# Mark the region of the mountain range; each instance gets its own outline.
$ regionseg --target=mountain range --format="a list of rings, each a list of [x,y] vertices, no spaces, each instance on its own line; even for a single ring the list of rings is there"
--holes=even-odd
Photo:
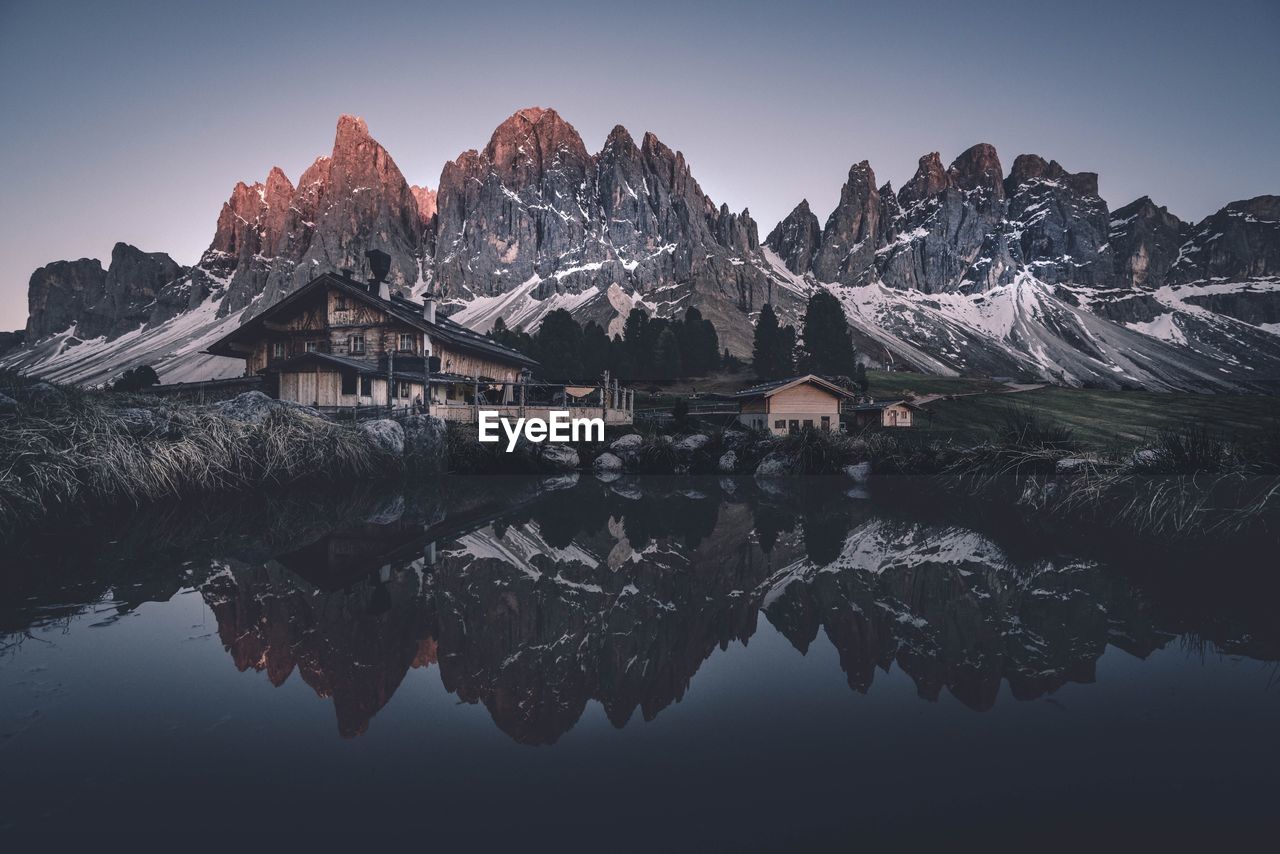
[[[138,364],[151,364],[166,383],[237,375],[243,364],[200,352],[212,341],[326,269],[363,272],[365,250],[380,248],[392,257],[391,286],[412,299],[434,289],[453,319],[485,332],[497,318],[532,331],[547,312],[560,307],[618,333],[633,306],[667,317],[695,306],[716,325],[724,346],[748,356],[755,315],[769,301],[786,323],[800,320],[808,294],[826,287],[842,301],[859,350],[869,362],[931,373],[1029,377],[1073,386],[1221,392],[1273,390],[1280,375],[1280,195],[1232,202],[1198,223],[1186,223],[1146,196],[1112,212],[1098,193],[1098,177],[1028,153],[1015,157],[1007,174],[993,146],[976,144],[945,165],[937,152],[922,156],[916,174],[896,192],[864,161],[851,166],[836,207],[823,222],[804,200],[762,240],[749,211],[733,212],[704,194],[684,157],[648,132],[638,141],[618,125],[593,155],[575,129],[552,109],[528,108],[501,122],[486,145],[445,164],[437,188],[411,186],[359,117],[340,117],[331,155],[318,158],[294,183],[278,167],[254,184],[237,183],[220,211],[210,246],[193,267],[119,242],[106,268],[96,259],[54,261],[31,274],[26,330],[0,335],[0,364],[61,381],[98,384]]]

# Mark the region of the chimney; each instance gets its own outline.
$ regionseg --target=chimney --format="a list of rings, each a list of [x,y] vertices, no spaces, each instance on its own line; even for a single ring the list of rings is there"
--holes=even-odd
[[[368,284],[368,289],[371,294],[376,293],[382,299],[390,299],[389,287],[385,280],[390,271],[391,258],[387,253],[376,249],[372,249],[365,252],[365,256],[369,263],[371,274]]]
[[[423,316],[425,320],[434,324],[436,320],[437,301],[434,293],[428,292],[425,298],[423,309]]]

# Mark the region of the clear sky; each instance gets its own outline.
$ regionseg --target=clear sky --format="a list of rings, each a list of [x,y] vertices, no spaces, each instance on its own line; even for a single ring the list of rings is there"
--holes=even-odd
[[[36,267],[56,259],[108,256],[119,239],[191,264],[209,243],[220,206],[237,180],[260,180],[277,164],[293,179],[319,154],[328,154],[339,113],[361,114],[411,182],[435,186],[443,163],[467,148],[481,148],[499,121],[525,105],[554,106],[596,151],[613,125],[623,124],[637,137],[648,129],[685,154],[706,193],[736,210],[748,205],[764,234],[804,196],[825,220],[851,163],[868,158],[880,179],[902,185],[921,154],[937,149],[946,161],[979,140],[995,144],[1007,171],[1017,153],[1036,152],[1074,171],[1098,171],[1102,194],[1114,208],[1146,193],[1183,218],[1200,218],[1228,201],[1280,190],[1280,2],[1265,0],[1126,2],[753,2],[449,2],[147,2],[86,3],[0,0],[0,162],[4,171],[0,215],[0,330],[25,323],[27,278]]]

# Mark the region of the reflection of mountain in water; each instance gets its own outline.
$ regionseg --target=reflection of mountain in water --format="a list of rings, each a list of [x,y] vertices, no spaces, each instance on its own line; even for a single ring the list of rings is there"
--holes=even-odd
[[[875,670],[895,663],[915,680],[922,698],[937,699],[944,688],[972,709],[991,708],[1004,681],[1018,700],[1040,697],[1069,682],[1092,682],[1095,663],[1109,644],[1143,658],[1176,636],[1126,580],[1091,561],[1067,558],[1013,559],[990,538],[969,528],[875,514],[875,505],[806,490],[760,491],[752,483],[696,484],[655,481],[606,485],[591,480],[534,488],[498,512],[416,512],[412,501],[370,523],[344,529],[264,566],[229,565],[200,588],[218,619],[220,635],[240,669],[259,668],[277,685],[294,670],[322,696],[333,697],[343,735],[360,734],[413,667],[437,663],[444,686],[464,701],[484,704],[500,729],[521,743],[550,744],[574,726],[593,699],[620,728],[638,711],[646,721],[682,698],[701,664],[719,647],[751,638],[760,612],[803,654],[822,628],[836,649],[851,688],[867,691]]]
[[[431,664],[435,655],[421,599],[421,577],[414,571],[389,572],[329,593],[314,587],[275,564],[256,567],[230,567],[206,581],[200,591],[217,619],[219,636],[238,668],[265,671],[273,685],[281,685],[295,671],[320,696],[333,698],[340,733],[345,737],[361,734],[371,719],[390,699],[411,667]]]
[[[922,697],[936,700],[944,687],[970,708],[987,709],[994,705],[1001,682],[1007,680],[1014,698],[1033,700],[1069,682],[1092,682],[1094,665],[1109,642],[1143,658],[1172,637],[1156,629],[1129,592],[1092,562],[1043,560],[1027,567],[1016,567],[992,541],[968,529],[874,519],[853,530],[837,560],[823,566],[805,558],[771,577],[762,607],[770,621],[803,653],[822,627],[838,651],[851,688],[864,692],[870,687],[876,666],[886,670],[893,661],[914,679]]]
[[[211,536],[216,524],[205,517],[199,538],[157,550],[140,541],[138,553],[164,555],[155,567],[139,561],[133,576],[91,572],[134,597],[117,603],[123,612],[144,598],[168,599],[179,582],[197,587],[217,619],[219,636],[239,670],[261,670],[277,686],[296,672],[319,696],[333,699],[341,735],[360,735],[414,667],[438,666],[443,686],[466,702],[483,704],[501,729],[522,744],[551,744],[576,724],[591,700],[598,701],[614,726],[652,717],[684,696],[701,665],[719,648],[753,637],[760,613],[803,654],[824,630],[853,689],[869,691],[875,671],[895,664],[914,680],[922,697],[936,700],[944,689],[974,710],[994,705],[1003,681],[1017,700],[1040,697],[1070,682],[1092,682],[1096,662],[1109,644],[1143,658],[1178,636],[1255,658],[1280,659],[1275,628],[1258,596],[1203,582],[1172,596],[1170,583],[1147,586],[1088,559],[1021,553],[948,512],[937,520],[848,496],[819,480],[761,486],[749,480],[648,479],[607,483],[570,477],[553,480],[462,478],[387,496],[347,497],[329,525],[323,513],[293,507],[233,516],[230,535]],[[65,588],[25,600],[4,624],[35,624],[42,610],[67,613]]]

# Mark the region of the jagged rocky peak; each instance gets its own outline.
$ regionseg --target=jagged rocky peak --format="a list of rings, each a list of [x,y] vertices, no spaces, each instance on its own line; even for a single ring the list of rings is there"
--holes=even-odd
[[[102,337],[112,338],[152,320],[152,308],[160,289],[184,275],[185,269],[164,252],[148,253],[121,241],[113,247],[110,266],[106,270],[96,258],[55,262],[36,270],[30,279],[28,292],[29,314],[26,337],[31,341],[75,327],[75,335],[83,340]]]
[[[616,158],[620,157],[633,158],[639,155],[639,149],[629,131],[623,126],[619,124],[614,126],[608,135],[599,155],[602,159],[607,157]]]
[[[1280,275],[1280,196],[1264,195],[1249,199],[1231,202],[1196,225],[1186,243],[1180,250],[1180,257],[1171,273],[1175,279],[1182,282],[1213,278],[1248,278]]]
[[[338,119],[331,156],[319,158],[303,174],[294,193],[286,226],[289,238],[274,256],[264,285],[256,273],[228,292],[226,310],[236,310],[260,292],[272,303],[311,279],[319,271],[363,267],[365,251],[376,248],[385,251],[393,258],[388,280],[394,288],[409,288],[419,279],[423,229],[417,199],[389,152],[371,136],[364,119],[345,114]]]
[[[417,204],[419,219],[423,226],[427,227],[436,213],[437,207],[437,191],[430,188],[411,185],[410,190]]]
[[[1013,246],[1018,263],[1032,266],[1038,280],[1055,284],[1077,284],[1095,287],[1106,287],[1114,283],[1115,265],[1110,238],[1110,218],[1106,204],[1098,195],[1097,174],[1089,172],[1070,173],[1056,161],[1047,161],[1038,155],[1024,154],[1016,158],[1005,184],[1008,200],[1007,230],[1017,237]]]
[[[164,286],[179,279],[186,272],[184,268],[163,252],[145,252],[131,245],[121,242],[113,247],[111,262],[105,278],[102,299],[96,304],[88,307],[87,314],[78,325],[78,334],[88,338],[103,336],[113,338],[151,320],[151,309]]]
[[[902,211],[892,187],[891,182],[886,182],[878,191],[881,206],[879,220],[879,232],[877,236],[877,244],[884,245],[891,241],[901,229]]]
[[[787,269],[796,274],[801,275],[809,271],[815,254],[819,249],[822,237],[822,231],[818,219],[811,210],[808,202],[805,198],[772,230],[766,239],[766,245],[781,258]]]
[[[1157,206],[1148,196],[1144,196],[1112,212],[1110,219],[1109,241],[1113,252],[1114,268],[1120,284],[1154,288],[1162,285],[1168,272],[1179,255],[1179,248],[1187,237],[1187,225],[1161,205]]]
[[[923,200],[937,195],[953,185],[951,175],[943,168],[939,152],[931,152],[919,158],[917,172],[899,191],[898,200],[901,206],[906,208]]]
[[[503,178],[518,182],[536,178],[551,170],[564,169],[584,175],[591,159],[578,132],[553,109],[532,107],[518,111],[497,127],[483,153],[485,159]]]
[[[814,257],[813,270],[819,280],[847,284],[863,284],[873,276],[877,239],[881,232],[880,225],[881,202],[874,172],[869,163],[864,160],[853,165],[842,188],[839,202],[827,221],[823,230],[821,247]]]
[[[1035,180],[1061,182],[1080,195],[1097,197],[1098,193],[1098,178],[1097,173],[1088,172],[1070,173],[1055,160],[1047,161],[1038,155],[1032,154],[1021,154],[1015,160],[1005,184],[1006,194],[1011,195],[1023,185]]]
[[[29,315],[25,333],[26,340],[33,342],[49,335],[63,332],[83,317],[85,308],[98,302],[102,297],[106,274],[99,260],[86,258],[73,261],[57,261],[36,269],[29,279],[28,294]]]
[[[715,231],[717,242],[721,245],[746,254],[755,251],[759,246],[757,225],[750,215],[749,209],[745,209],[740,213],[732,213],[727,205],[722,203],[715,220]]]
[[[954,186],[967,191],[982,189],[991,192],[996,200],[1003,199],[1005,195],[1003,183],[1004,173],[996,149],[991,144],[979,143],[969,148],[955,159],[947,171],[947,175]]]
[[[284,239],[288,232],[289,211],[295,192],[293,184],[279,167],[273,167],[265,181],[248,185],[239,181],[220,211],[213,239],[202,261],[211,266],[227,263],[218,256],[230,258],[233,262],[242,261],[257,255],[271,256],[280,251]]]

